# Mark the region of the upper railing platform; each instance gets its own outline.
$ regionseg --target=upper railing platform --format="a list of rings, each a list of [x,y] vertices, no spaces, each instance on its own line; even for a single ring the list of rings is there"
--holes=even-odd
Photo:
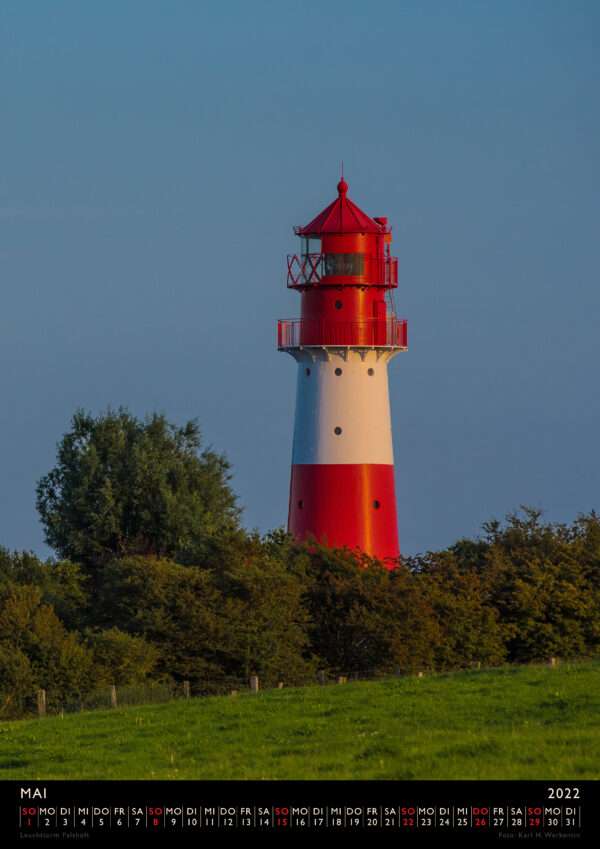
[[[321,285],[368,285],[383,286],[387,288],[396,288],[398,284],[398,258],[389,256],[379,257],[356,253],[342,254],[307,253],[287,255],[287,287],[298,289]]]
[[[371,348],[389,348],[407,351],[408,344],[407,335],[407,320],[394,317],[380,319],[376,318],[353,322],[337,321],[325,321],[318,319],[282,319],[278,321],[278,349],[283,350],[307,347],[348,347]]]

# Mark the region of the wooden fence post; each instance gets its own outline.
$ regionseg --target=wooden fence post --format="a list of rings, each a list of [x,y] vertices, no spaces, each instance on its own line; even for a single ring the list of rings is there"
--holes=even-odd
[[[319,670],[317,674],[317,677],[320,684],[323,685],[326,683],[326,672],[323,670]]]
[[[559,661],[557,657],[551,657],[549,660],[549,664],[551,667],[555,667],[558,666]]]
[[[190,683],[189,680],[185,680],[184,682],[183,680],[183,686],[184,698],[189,699],[191,695],[190,687]]]
[[[420,670],[417,674],[417,677],[420,678],[424,677],[424,673],[421,671]]]
[[[46,689],[39,689],[37,692],[37,709],[39,717],[44,717],[46,714]]]
[[[252,675],[250,678],[250,688],[252,692],[257,693],[259,692],[259,679],[258,675]]]
[[[283,689],[284,687],[284,683],[283,681],[279,681],[277,685],[277,689]]]
[[[110,699],[112,709],[117,707],[117,691],[116,684],[115,686],[114,684],[110,686]]]

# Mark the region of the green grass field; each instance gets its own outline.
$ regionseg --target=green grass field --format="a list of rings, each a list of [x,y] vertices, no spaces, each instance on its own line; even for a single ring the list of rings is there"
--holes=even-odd
[[[166,704],[90,712],[43,719],[0,723],[0,778],[5,779],[558,779],[600,779],[600,663],[586,662],[550,668],[538,666],[366,682],[177,701]]]

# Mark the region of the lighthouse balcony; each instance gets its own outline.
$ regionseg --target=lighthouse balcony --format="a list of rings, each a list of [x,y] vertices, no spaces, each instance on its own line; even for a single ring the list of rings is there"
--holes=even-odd
[[[407,350],[407,320],[394,317],[376,318],[353,322],[312,319],[282,319],[278,321],[278,349],[283,350],[306,347],[348,347],[371,348],[390,348],[400,350]]]
[[[287,261],[287,288],[299,289],[321,285],[376,285],[388,288],[396,288],[398,284],[398,258],[389,256],[380,257],[357,253],[339,254],[323,253],[288,254]]]

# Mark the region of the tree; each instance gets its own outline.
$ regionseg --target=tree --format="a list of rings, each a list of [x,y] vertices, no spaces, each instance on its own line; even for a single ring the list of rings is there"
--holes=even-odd
[[[486,665],[496,665],[504,661],[506,653],[498,613],[488,599],[485,584],[471,560],[473,550],[467,552],[466,564],[460,561],[454,551],[431,552],[420,556],[418,573],[423,592],[432,608],[438,623],[438,636],[433,653],[435,667],[440,670],[458,668],[480,662]],[[459,548],[464,551],[464,545]]]
[[[316,671],[314,659],[311,655],[308,632],[309,616],[303,602],[306,580],[302,555],[296,556],[286,536],[276,534],[267,536],[264,543],[257,534],[248,536],[226,566],[215,575],[216,581],[223,598],[221,614],[224,624],[222,640],[219,653],[220,663],[234,678],[246,679],[256,672],[264,684],[269,687],[281,679],[288,684],[314,680]]]
[[[32,707],[35,686],[34,675],[29,659],[22,651],[0,641],[0,717],[4,719],[22,716],[26,711]]]
[[[224,600],[215,586],[213,572],[208,569],[195,569],[162,559],[135,556],[113,561],[104,567],[96,605],[96,626],[106,629],[116,628],[134,637],[140,637],[158,651],[154,661],[154,674],[162,679],[189,680],[196,690],[223,678],[223,670],[219,661],[219,647],[227,639],[221,614]]]
[[[390,572],[377,561],[359,556],[347,549],[331,549],[312,542],[304,549],[308,558],[305,602],[310,616],[309,631],[312,649],[324,667],[335,673],[368,673],[419,668],[430,664],[433,622],[431,612],[414,579],[403,566]]]
[[[38,482],[37,507],[44,527],[46,541],[60,556],[80,564],[90,572],[116,558],[138,555],[197,561],[210,556],[211,544],[225,535],[238,533],[240,512],[229,484],[229,464],[225,457],[207,449],[201,450],[201,437],[197,422],[189,421],[182,428],[169,423],[162,415],[154,414],[142,422],[122,408],[116,412],[110,411],[95,418],[79,409],[73,417],[70,431],[65,434],[58,446],[56,466]]]
[[[86,632],[88,647],[93,651],[94,667],[94,678],[96,686],[114,684],[118,685],[141,684],[146,681],[155,670],[159,654],[158,649],[140,637],[133,636],[115,627],[100,631],[90,631]]]
[[[70,630],[79,628],[84,624],[89,613],[90,599],[87,590],[89,579],[76,564],[66,561],[42,561],[29,551],[12,552],[0,547],[0,588],[14,584],[26,584],[35,586],[42,592],[41,600],[45,603],[50,604],[63,624]]]
[[[2,655],[0,666],[0,690],[5,687],[13,692],[18,699],[22,698],[24,682],[31,683],[48,690],[51,699],[50,704],[55,706],[65,701],[80,699],[92,686],[92,653],[81,643],[77,634],[66,630],[51,606],[42,602],[42,593],[37,587],[25,584],[6,584],[0,588],[0,648]],[[14,658],[11,662],[7,662],[7,656]]]
[[[594,514],[581,518],[572,526],[540,522],[541,511],[523,505],[521,514],[509,514],[505,525],[495,522],[483,525],[488,534],[489,546],[483,575],[486,594],[498,612],[510,661],[528,662],[558,655],[573,657],[597,650],[600,627],[598,584],[598,566],[600,551],[600,527]]]

